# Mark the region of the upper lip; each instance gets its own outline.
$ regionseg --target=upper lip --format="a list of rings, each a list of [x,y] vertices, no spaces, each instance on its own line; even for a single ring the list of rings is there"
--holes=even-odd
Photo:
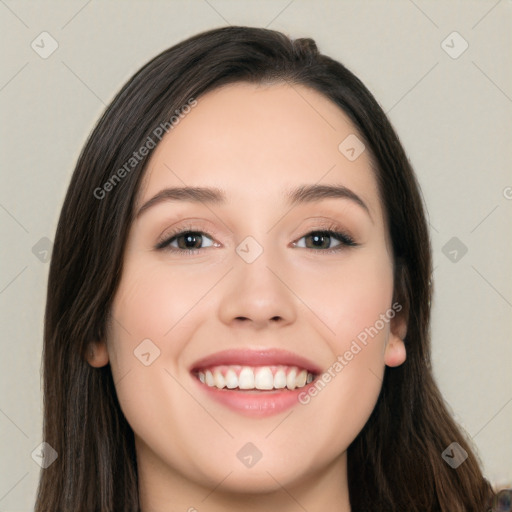
[[[207,356],[195,362],[191,367],[190,371],[197,371],[201,369],[214,366],[229,365],[252,366],[295,366],[307,370],[311,373],[318,374],[321,372],[320,368],[313,362],[299,355],[289,351],[275,348],[267,349],[230,349],[218,352]]]

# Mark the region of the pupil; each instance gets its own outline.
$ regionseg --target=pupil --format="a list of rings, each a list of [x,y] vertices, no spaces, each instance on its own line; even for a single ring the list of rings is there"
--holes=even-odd
[[[186,248],[197,248],[197,243],[194,243],[194,239],[197,239],[201,237],[201,235],[195,234],[189,234],[185,236],[184,236]],[[188,244],[191,243],[192,247]]]
[[[322,240],[329,237],[325,235],[312,235],[314,245],[317,247],[320,246],[322,246]]]

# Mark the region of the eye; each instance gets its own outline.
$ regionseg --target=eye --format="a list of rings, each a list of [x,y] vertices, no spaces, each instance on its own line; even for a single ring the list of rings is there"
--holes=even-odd
[[[342,250],[348,246],[357,246],[358,244],[348,235],[339,231],[329,230],[320,230],[316,231],[312,231],[294,243],[295,247],[305,248],[315,250],[320,249],[324,252],[330,253]],[[333,239],[337,240],[338,242],[334,247],[330,246]],[[305,244],[299,241],[305,239]]]
[[[291,243],[293,247],[304,248],[318,252],[327,253],[333,253],[358,245],[351,236],[345,233],[341,232],[337,226],[330,226],[329,228],[312,231],[302,237],[296,242]],[[181,254],[196,254],[207,247],[220,246],[208,234],[202,231],[188,227],[171,233],[166,235],[164,239],[154,247],[158,250],[164,250]],[[332,246],[333,241],[337,241],[336,245]]]
[[[214,245],[212,239],[208,237],[206,233],[199,231],[184,230],[173,234],[168,238],[157,244],[156,249],[167,249],[173,252],[184,252],[193,253],[200,249]],[[205,239],[212,241],[209,245],[202,246],[202,244]]]

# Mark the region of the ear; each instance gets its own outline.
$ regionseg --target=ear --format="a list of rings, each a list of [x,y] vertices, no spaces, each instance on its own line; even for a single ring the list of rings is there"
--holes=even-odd
[[[107,350],[106,343],[102,341],[93,341],[95,342],[90,342],[87,348],[87,353],[86,357],[89,364],[94,367],[98,368],[107,365],[109,361],[108,351]]]
[[[393,318],[390,325],[390,332],[388,342],[385,348],[384,359],[385,364],[390,367],[395,367],[401,365],[406,359],[406,350],[404,341],[407,331],[407,321],[403,314]]]

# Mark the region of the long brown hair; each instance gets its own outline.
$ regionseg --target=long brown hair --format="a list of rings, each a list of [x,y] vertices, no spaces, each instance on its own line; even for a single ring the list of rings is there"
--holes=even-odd
[[[407,320],[407,361],[397,368],[386,368],[381,394],[370,419],[348,449],[349,500],[353,511],[417,512],[434,511],[482,511],[488,509],[492,492],[463,433],[452,419],[434,381],[430,365],[430,318],[432,261],[429,236],[419,186],[394,129],[368,89],[344,65],[318,52],[315,42],[308,38],[292,40],[280,32],[265,29],[231,26],[200,33],[161,53],[138,71],[117,94],[91,134],[79,158],[62,209],[56,233],[48,283],[43,356],[44,404],[44,440],[58,452],[58,459],[41,472],[35,511],[138,511],[137,469],[133,434],[118,403],[110,366],[92,368],[84,357],[89,341],[104,339],[110,308],[122,274],[125,243],[132,219],[134,202],[151,150],[132,167],[125,167],[135,152],[188,101],[222,85],[236,82],[301,84],[322,93],[348,115],[371,154],[393,250],[395,270],[395,299],[402,303]],[[454,441],[468,453],[468,458],[455,470],[440,455]],[[126,171],[121,180],[111,178],[123,165]]]

